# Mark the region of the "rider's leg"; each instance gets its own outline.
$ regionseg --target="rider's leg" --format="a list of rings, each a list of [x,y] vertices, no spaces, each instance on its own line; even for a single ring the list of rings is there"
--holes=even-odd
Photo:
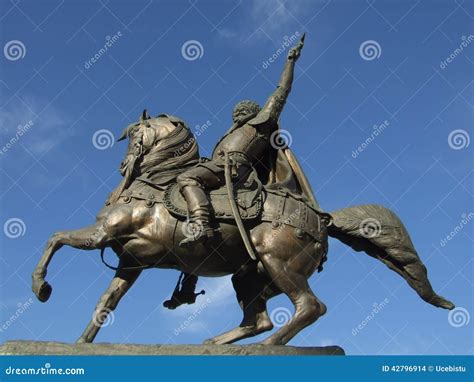
[[[185,244],[190,242],[199,241],[213,236],[213,231],[210,226],[211,206],[205,191],[214,189],[224,184],[224,170],[216,166],[215,170],[213,171],[206,167],[202,166],[197,166],[179,175],[177,181],[181,192],[187,203],[191,223],[197,227],[196,232],[183,240],[180,244]]]
[[[205,230],[207,230],[210,224],[210,203],[206,194],[204,190],[201,186],[188,184],[180,190],[185,199],[188,205],[188,209],[191,222],[196,223],[200,223]]]

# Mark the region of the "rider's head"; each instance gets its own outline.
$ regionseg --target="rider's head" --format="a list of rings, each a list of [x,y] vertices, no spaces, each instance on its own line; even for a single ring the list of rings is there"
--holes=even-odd
[[[234,108],[232,116],[233,120],[234,123],[238,123],[242,120],[250,115],[255,115],[260,111],[260,107],[256,102],[249,100],[243,100],[238,103]]]

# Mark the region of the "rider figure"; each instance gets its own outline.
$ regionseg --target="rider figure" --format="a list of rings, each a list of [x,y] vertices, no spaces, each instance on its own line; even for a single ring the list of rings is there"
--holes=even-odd
[[[257,103],[248,100],[239,102],[233,110],[233,125],[217,144],[214,150],[210,161],[202,163],[179,175],[177,181],[181,192],[187,203],[189,216],[189,223],[199,228],[193,230],[195,234],[182,240],[180,245],[202,242],[214,236],[214,231],[210,226],[211,206],[206,191],[216,189],[225,184],[225,155],[229,157],[233,166],[232,170],[234,178],[239,182],[245,181],[255,165],[261,161],[268,147],[270,135],[278,129],[278,120],[291,89],[293,80],[295,63],[299,57],[304,43],[304,34],[299,43],[289,51],[288,57],[277,89],[267,100],[265,104],[261,110]]]

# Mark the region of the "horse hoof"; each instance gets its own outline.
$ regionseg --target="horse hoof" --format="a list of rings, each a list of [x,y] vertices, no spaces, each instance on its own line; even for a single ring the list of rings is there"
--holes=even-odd
[[[40,284],[36,284],[36,282],[33,286],[33,290],[36,296],[40,302],[47,302],[52,292],[52,288],[50,284],[46,281],[42,281]]]

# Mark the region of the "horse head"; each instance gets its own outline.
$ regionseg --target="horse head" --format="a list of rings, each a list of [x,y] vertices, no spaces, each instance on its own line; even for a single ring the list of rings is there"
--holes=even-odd
[[[145,109],[140,117],[138,122],[131,124],[124,129],[118,141],[129,139],[127,152],[120,168],[122,175],[124,175],[129,171],[133,171],[137,176],[155,169],[161,169],[164,167],[170,167],[171,162],[175,165],[184,163],[176,163],[184,161],[179,159],[184,156],[188,160],[194,160],[199,159],[199,152],[195,138],[185,122],[181,118],[166,114],[161,114],[156,117],[151,117]],[[133,164],[134,168],[129,167]]]
[[[118,140],[119,142],[129,137],[128,149],[124,159],[121,164],[120,171],[124,179],[109,197],[107,204],[115,203],[120,195],[132,182],[135,178],[146,174],[149,179],[154,181],[163,171],[178,170],[184,167],[199,162],[199,150],[193,134],[183,120],[175,116],[165,114],[161,114],[156,117],[150,117],[145,109],[140,117],[138,122],[131,124],[125,128]]]

